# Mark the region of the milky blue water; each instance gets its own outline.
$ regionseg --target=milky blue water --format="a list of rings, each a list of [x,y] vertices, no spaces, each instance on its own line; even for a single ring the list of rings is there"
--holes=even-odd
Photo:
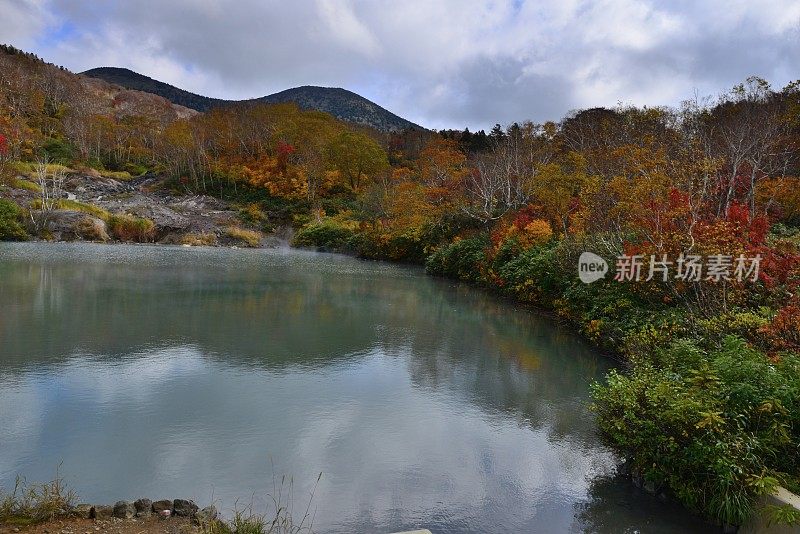
[[[284,498],[291,496],[298,521],[321,472],[310,508],[315,532],[388,532],[425,526],[435,533],[498,532],[687,532],[706,528],[677,507],[664,505],[612,475],[616,459],[597,437],[592,415],[587,411],[589,385],[613,364],[555,322],[473,288],[425,276],[420,269],[298,251],[61,244],[0,244],[0,486],[8,489],[18,473],[33,481],[47,481],[59,472],[86,502],[100,503],[139,498],[192,498],[202,505],[215,502],[225,513],[249,505],[266,510],[285,473]]]

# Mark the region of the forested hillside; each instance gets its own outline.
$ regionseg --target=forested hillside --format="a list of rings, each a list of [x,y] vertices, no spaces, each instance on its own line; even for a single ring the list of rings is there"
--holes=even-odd
[[[100,79],[130,89],[149,92],[163,97],[174,103],[202,112],[230,104],[287,103],[295,103],[303,110],[312,110],[326,112],[341,120],[355,124],[367,126],[385,132],[399,131],[409,128],[423,129],[421,127],[388,111],[380,106],[357,94],[344,89],[312,86],[297,87],[266,96],[238,102],[205,97],[178,88],[126,69],[109,67],[102,67],[83,72],[87,76]]]
[[[711,100],[688,102],[676,109],[624,107],[577,111],[556,122],[522,122],[484,132],[381,131],[345,123],[321,111],[305,111],[293,103],[230,105],[199,114],[156,97],[77,76],[7,48],[0,55],[0,172],[5,184],[0,194],[13,199],[26,180],[24,168],[44,159],[78,172],[120,173],[158,177],[149,187],[180,194],[210,194],[236,206],[242,222],[268,232],[281,225],[295,228],[294,245],[349,252],[367,258],[423,263],[430,273],[469,281],[554,313],[597,344],[625,359],[631,368],[594,387],[595,409],[604,437],[628,460],[634,479],[654,491],[663,491],[718,523],[740,524],[752,513],[757,497],[780,484],[800,490],[800,172],[800,91],[795,83],[778,91],[756,77]],[[47,198],[36,202],[0,200],[0,237],[22,239],[47,230],[31,223],[47,205]],[[589,251],[609,262],[609,274],[590,284],[579,280],[579,258]],[[145,231],[115,233],[118,239],[150,241],[158,237]]]

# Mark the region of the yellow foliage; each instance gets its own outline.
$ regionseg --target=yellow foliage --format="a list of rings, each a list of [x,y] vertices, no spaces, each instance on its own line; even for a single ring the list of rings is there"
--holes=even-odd
[[[227,235],[230,237],[238,240],[250,247],[259,247],[262,237],[263,237],[261,233],[257,231],[244,229],[236,226],[232,226],[225,229]]]

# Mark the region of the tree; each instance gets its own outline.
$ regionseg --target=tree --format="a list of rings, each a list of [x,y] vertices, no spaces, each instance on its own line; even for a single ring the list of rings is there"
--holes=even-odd
[[[346,180],[351,190],[355,192],[360,192],[363,181],[372,178],[389,167],[388,159],[384,150],[372,139],[366,135],[358,132],[345,131],[332,138],[327,147],[327,155],[332,167],[340,173]]]

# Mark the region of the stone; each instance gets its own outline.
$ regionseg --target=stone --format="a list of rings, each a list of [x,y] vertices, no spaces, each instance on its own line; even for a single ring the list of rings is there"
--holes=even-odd
[[[645,491],[650,494],[654,495],[658,492],[658,487],[656,483],[652,481],[644,481],[644,482],[641,487]]]
[[[144,205],[132,206],[126,210],[131,214],[140,217],[149,219],[153,221],[157,234],[162,235],[171,232],[186,230],[190,224],[189,218],[165,206],[150,202]]]
[[[92,513],[93,507],[91,504],[81,503],[72,508],[71,512],[74,516],[85,519],[88,519],[92,517]]]
[[[113,516],[117,518],[124,519],[129,519],[134,517],[136,513],[135,507],[133,503],[128,501],[119,501],[114,505],[113,512]]]
[[[193,501],[189,500],[179,499],[175,499],[173,502],[173,511],[176,516],[187,517],[193,517],[197,512],[199,508]]]
[[[206,507],[196,513],[195,518],[196,522],[201,525],[206,525],[218,517],[218,513],[215,507],[213,505]]]
[[[173,500],[160,500],[152,503],[152,511],[157,514],[162,515],[162,512],[166,510],[172,511],[173,507]]]
[[[144,498],[135,500],[134,505],[136,512],[136,517],[150,517],[152,510],[152,501],[149,499]]]
[[[94,505],[94,518],[99,519],[108,519],[112,517],[114,511],[114,507],[109,505]]]

